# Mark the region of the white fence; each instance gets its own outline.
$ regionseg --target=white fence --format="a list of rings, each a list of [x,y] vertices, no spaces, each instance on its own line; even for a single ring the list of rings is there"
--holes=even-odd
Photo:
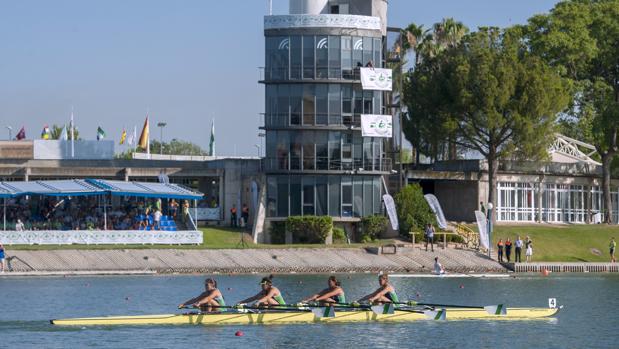
[[[93,230],[86,230],[55,231],[44,230],[40,231],[0,231],[0,243],[7,245],[32,245],[36,244],[41,245],[92,244],[201,244],[203,241],[203,234],[199,231],[159,231],[111,230],[105,231]]]

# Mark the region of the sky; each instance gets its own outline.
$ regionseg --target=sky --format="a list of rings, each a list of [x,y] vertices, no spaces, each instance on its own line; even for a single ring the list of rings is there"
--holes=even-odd
[[[155,126],[160,121],[168,123],[163,132],[164,142],[174,138],[190,141],[208,149],[211,121],[215,119],[217,155],[256,155],[261,115],[264,111],[264,86],[259,83],[259,67],[264,66],[263,16],[267,14],[267,0],[184,0],[180,1],[144,0],[104,0],[94,1],[72,0],[0,0],[0,141],[8,138],[7,126],[13,126],[13,138],[21,126],[25,126],[28,139],[39,138],[44,125],[67,124],[73,107],[75,122],[83,139],[95,139],[97,127],[102,127],[108,138],[116,141],[117,153],[127,149],[117,144],[124,127],[130,132],[137,125],[138,136],[147,113],[150,117],[152,139],[160,139],[160,129]],[[404,27],[413,22],[428,27],[446,17],[453,17],[473,29],[479,26],[506,26],[523,23],[532,15],[549,11],[557,1],[551,0],[498,1],[494,0],[389,0],[388,26]],[[273,14],[287,14],[288,0],[273,0]]]

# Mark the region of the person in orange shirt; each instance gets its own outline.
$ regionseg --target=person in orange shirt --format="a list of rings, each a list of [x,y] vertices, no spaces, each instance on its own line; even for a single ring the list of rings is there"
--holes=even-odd
[[[505,255],[508,263],[510,263],[511,251],[512,243],[510,239],[511,238],[507,238],[505,242]]]
[[[234,203],[231,209],[230,208],[231,218],[231,226],[233,227],[237,227],[237,209],[235,204]]]
[[[499,239],[498,243],[497,244],[498,262],[503,263],[503,250],[504,244],[502,240],[503,239]]]

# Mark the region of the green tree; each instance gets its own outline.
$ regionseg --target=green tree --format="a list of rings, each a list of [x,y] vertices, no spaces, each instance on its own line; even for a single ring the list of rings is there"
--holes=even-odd
[[[51,139],[55,140],[59,140],[62,133],[62,131],[65,126],[63,125],[60,126],[55,124],[50,128],[51,138]],[[74,131],[74,136],[76,140],[82,140],[79,136],[79,132],[77,128],[75,128]],[[71,138],[71,133],[67,126],[67,134],[69,141]]]
[[[163,154],[182,155],[192,155],[196,156],[203,155],[207,155],[207,152],[203,150],[200,146],[191,142],[176,139],[172,139],[169,143],[164,142],[162,143],[156,140],[151,140],[150,145],[150,152],[153,154],[160,154],[161,150],[161,147],[163,147]]]
[[[410,92],[406,97],[412,112],[419,112],[426,117],[424,133],[438,132],[447,138],[451,132],[456,132],[455,141],[463,147],[477,151],[484,156],[488,164],[489,188],[488,202],[495,202],[496,184],[495,180],[498,169],[498,159],[509,157],[516,158],[539,159],[547,156],[546,149],[552,139],[557,114],[568,106],[570,84],[538,57],[529,53],[522,44],[521,29],[517,28],[502,31],[497,28],[481,28],[478,32],[467,35],[459,46],[446,49],[438,56],[421,64],[417,72],[410,77]]]
[[[612,222],[612,202],[610,192],[610,176],[613,159],[619,154],[619,141],[616,136],[619,131],[619,51],[619,0],[576,0],[559,2],[548,14],[533,16],[526,27],[526,40],[533,52],[541,57],[573,82],[573,102],[567,110],[561,124],[567,133],[594,144],[600,156],[603,169],[602,184],[605,212],[604,220],[608,223]]]
[[[419,163],[419,155],[423,154],[434,160],[444,156],[445,151],[449,149],[447,156],[454,160],[457,156],[454,128],[449,126],[444,110],[439,111],[435,108],[445,96],[441,86],[435,85],[441,79],[428,79],[428,75],[441,75],[441,55],[444,51],[457,47],[469,30],[463,23],[449,17],[433,25],[432,30],[423,30],[423,26],[411,24],[404,30],[405,38],[403,48],[415,52],[415,63],[404,84],[404,94],[408,112],[403,115],[403,129],[407,139],[416,149],[416,162]],[[428,91],[433,90],[433,94],[426,94],[420,91]]]
[[[400,229],[400,234],[407,237],[409,232],[416,230],[421,231],[427,223],[436,224],[436,219],[423,195],[423,192],[419,184],[412,184],[406,186],[395,195],[394,200],[396,204],[396,208]]]

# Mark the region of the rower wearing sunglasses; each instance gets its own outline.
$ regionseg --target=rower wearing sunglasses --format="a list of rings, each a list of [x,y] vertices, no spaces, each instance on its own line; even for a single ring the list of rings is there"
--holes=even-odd
[[[286,304],[283,298],[279,289],[272,284],[273,275],[271,275],[263,278],[260,283],[261,289],[259,293],[252,297],[243,300],[238,303],[241,304],[245,304],[254,301],[256,306],[266,305],[264,306],[282,305]]]

